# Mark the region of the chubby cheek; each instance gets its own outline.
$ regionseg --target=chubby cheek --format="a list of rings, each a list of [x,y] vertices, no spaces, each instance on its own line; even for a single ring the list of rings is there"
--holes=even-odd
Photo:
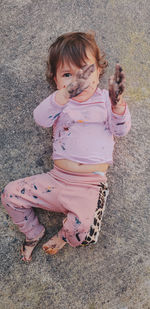
[[[64,89],[65,83],[59,78],[55,77],[54,80],[56,84],[58,90],[62,89],[63,87]]]

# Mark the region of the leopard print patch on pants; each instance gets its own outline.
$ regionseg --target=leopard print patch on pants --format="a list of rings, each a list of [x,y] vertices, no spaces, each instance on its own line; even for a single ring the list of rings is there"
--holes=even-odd
[[[99,234],[101,226],[102,218],[104,213],[107,197],[109,193],[108,186],[108,184],[106,183],[100,183],[98,186],[100,187],[99,194],[98,202],[97,204],[97,208],[96,208],[94,217],[93,224],[92,224],[88,233],[86,236],[85,240],[83,241],[81,245],[85,245],[86,246],[90,244],[96,244],[98,239]]]

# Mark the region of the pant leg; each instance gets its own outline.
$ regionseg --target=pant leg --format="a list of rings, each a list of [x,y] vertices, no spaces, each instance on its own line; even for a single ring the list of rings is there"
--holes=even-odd
[[[37,237],[45,227],[41,224],[40,224],[36,215],[33,208],[40,208],[45,209],[50,211],[61,212],[64,210],[62,206],[58,201],[59,185],[59,181],[53,178],[50,173],[44,173],[34,176],[28,177],[11,182],[7,185],[3,191],[2,196],[2,203],[8,213],[12,218],[12,221],[18,226],[19,230],[25,234],[27,239],[32,239]]]
[[[81,245],[81,244],[86,245],[97,242],[101,224],[102,217],[104,212],[106,201],[108,194],[108,188],[107,183],[101,183],[97,185],[86,185],[78,184],[70,185],[67,191],[63,190],[63,193],[61,197],[63,204],[68,210],[68,214],[63,223],[63,228],[59,231],[59,235],[64,240],[74,247]]]

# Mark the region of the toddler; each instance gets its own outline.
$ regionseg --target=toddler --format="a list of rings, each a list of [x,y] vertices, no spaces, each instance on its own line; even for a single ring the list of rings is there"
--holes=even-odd
[[[123,98],[125,77],[121,66],[117,63],[114,74],[109,80],[109,91],[98,88],[99,79],[103,74],[107,65],[105,57],[100,51],[95,41],[94,35],[88,33],[76,32],[62,35],[50,46],[47,66],[47,79],[56,90],[34,109],[34,122],[43,127],[53,127],[53,154],[54,168],[48,172],[11,182],[4,189],[2,195],[2,202],[6,210],[21,232],[25,233],[26,239],[21,248],[22,260],[30,261],[33,250],[45,233],[45,228],[38,220],[33,208],[41,208],[46,210],[66,214],[61,230],[42,246],[45,253],[55,254],[68,243],[73,247],[92,244],[97,242],[108,193],[108,188],[106,172],[109,166],[113,161],[114,136],[125,136],[130,129],[131,121],[128,107]]]

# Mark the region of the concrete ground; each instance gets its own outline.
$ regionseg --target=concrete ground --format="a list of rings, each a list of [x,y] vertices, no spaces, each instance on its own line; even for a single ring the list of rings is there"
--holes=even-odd
[[[65,32],[94,30],[99,45],[105,52],[109,63],[109,67],[100,86],[107,88],[107,82],[109,75],[113,73],[116,61],[120,61],[126,73],[127,85],[125,97],[130,109],[132,118],[132,129],[126,137],[117,139],[114,155],[114,166],[109,168],[108,176],[110,192],[103,221],[101,233],[97,245],[85,248],[74,248],[67,246],[57,255],[53,257],[45,255],[40,244],[34,252],[32,263],[26,264],[20,260],[19,253],[20,247],[24,237],[12,223],[2,206],[0,214],[0,235],[1,239],[0,254],[0,309],[20,309],[25,308],[38,309],[150,309],[150,226],[149,213],[150,187],[149,159],[150,149],[149,137],[150,101],[150,23],[149,19],[150,5],[149,0],[52,0],[1,0],[0,9],[1,31],[0,48],[1,64],[0,70],[1,84],[1,120],[0,124],[1,136],[1,189],[5,186],[9,181],[47,171],[52,167],[51,155],[52,151],[51,136],[51,131],[36,126],[33,120],[32,112],[36,105],[50,93],[45,77],[45,66],[48,48],[57,36]],[[47,232],[43,243],[61,228],[62,216],[42,211],[38,211],[40,219],[46,226]]]

